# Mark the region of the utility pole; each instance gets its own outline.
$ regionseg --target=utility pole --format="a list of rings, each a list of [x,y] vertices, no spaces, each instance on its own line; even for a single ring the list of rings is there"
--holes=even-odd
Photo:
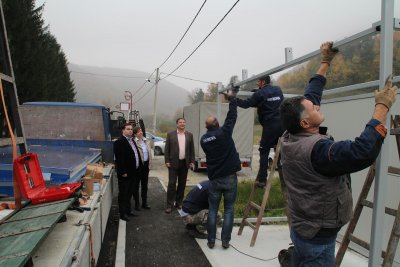
[[[153,124],[153,134],[156,134],[156,124],[157,102],[158,87],[159,79],[159,68],[157,68],[156,71],[155,88],[154,101]]]

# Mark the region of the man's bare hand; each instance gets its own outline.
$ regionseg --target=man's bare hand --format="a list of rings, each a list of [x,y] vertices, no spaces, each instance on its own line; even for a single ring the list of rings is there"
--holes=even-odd
[[[166,163],[167,168],[170,168],[171,166],[171,164],[170,163]]]

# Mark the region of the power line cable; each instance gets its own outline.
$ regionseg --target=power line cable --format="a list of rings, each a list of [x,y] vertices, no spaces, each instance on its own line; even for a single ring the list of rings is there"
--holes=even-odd
[[[203,7],[207,1],[208,0],[205,0],[201,6],[197,13],[190,24],[181,38],[175,47],[169,55],[164,61],[158,68],[160,68],[165,64],[175,51],[187,33],[191,27],[194,22],[201,11]]]
[[[132,97],[134,96],[147,84],[154,73],[155,71],[156,73],[156,68],[145,81],[132,95]]]
[[[86,75],[99,76],[109,77],[118,78],[127,78],[138,79],[142,79],[146,77],[130,76],[114,75],[107,74],[93,73],[88,72],[74,71],[69,71],[72,73],[82,74]]]
[[[155,86],[155,84],[152,84],[154,85],[150,88],[148,90],[143,96],[138,99],[139,100],[134,101],[135,104],[145,97],[150,91],[151,93],[151,91]]]
[[[187,77],[186,77],[175,75],[170,74],[169,76],[171,76],[184,79],[194,81],[205,83],[210,84],[215,84],[215,82],[211,82],[199,80]],[[169,74],[167,73],[161,72],[160,74]],[[165,78],[160,78],[163,79]]]
[[[194,50],[185,60],[172,71],[165,77],[162,79],[165,79],[171,75],[176,71],[192,56],[197,50],[207,39],[214,31],[226,17],[233,9],[240,0],[237,0],[235,3],[223,17],[211,31],[203,40]]]

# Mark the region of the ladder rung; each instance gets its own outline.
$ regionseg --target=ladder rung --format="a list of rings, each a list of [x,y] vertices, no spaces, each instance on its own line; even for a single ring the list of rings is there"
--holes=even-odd
[[[400,128],[395,128],[393,129],[390,130],[390,135],[400,135]]]
[[[369,243],[366,242],[358,238],[352,234],[349,235],[349,240],[359,245],[365,249],[368,250],[370,249],[370,247]]]
[[[391,166],[388,167],[388,172],[392,174],[395,174],[400,175],[400,168],[395,167]]]
[[[389,215],[396,216],[397,210],[391,208],[385,207],[385,213]],[[369,201],[364,199],[364,200],[360,203],[364,206],[368,207],[372,209],[373,207],[373,203]]]
[[[358,238],[351,234],[349,236],[349,240],[350,240],[355,243],[359,245],[365,249],[369,251],[370,250],[370,246],[369,243],[366,242]],[[381,257],[385,259],[386,253],[385,251],[381,251]]]
[[[249,203],[251,207],[258,210],[258,211],[261,210],[261,206],[252,201],[249,202]]]
[[[368,207],[372,209],[373,207],[373,203],[369,201],[364,199],[361,203],[361,205],[366,206],[364,207]]]
[[[248,226],[250,226],[253,230],[257,227],[255,225],[250,222],[246,219],[243,219],[244,223]]]

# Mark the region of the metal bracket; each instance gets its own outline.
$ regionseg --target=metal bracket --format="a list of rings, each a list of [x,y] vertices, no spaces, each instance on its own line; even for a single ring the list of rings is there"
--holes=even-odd
[[[398,18],[394,18],[394,29],[396,30],[400,30],[400,19]]]

